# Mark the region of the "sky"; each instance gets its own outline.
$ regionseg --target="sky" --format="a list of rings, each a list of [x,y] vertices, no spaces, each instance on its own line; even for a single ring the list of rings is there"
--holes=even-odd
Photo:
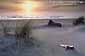
[[[57,5],[58,3],[62,3],[62,1],[59,0],[59,2],[58,2],[58,0],[0,0],[0,10],[2,12],[4,10],[4,11],[19,11],[21,9],[21,7],[25,7],[27,5],[29,6],[29,5],[31,6],[30,4],[27,4],[27,1],[28,1],[28,3],[31,3],[29,1],[31,1],[34,2],[34,4],[32,3],[32,6],[34,6],[34,5],[40,5],[40,6],[38,6],[38,8],[33,8],[35,11],[43,11],[43,10],[46,11],[47,9],[48,11],[52,9],[54,10],[55,8],[59,8],[61,6]],[[26,1],[26,5],[24,6],[21,5],[24,3],[24,1]],[[66,2],[64,4],[69,4],[69,2]],[[64,6],[63,7],[64,7]],[[25,8],[26,9],[26,8]]]
[[[69,17],[69,15],[73,16],[74,15],[83,15],[85,12],[84,13],[85,10],[84,5],[78,5],[74,3],[76,2],[72,3],[74,2],[70,2],[65,0],[66,1],[62,2],[64,0],[59,1],[61,0],[48,0],[50,1],[46,0],[0,0],[0,15],[4,15],[2,14],[9,15],[7,14],[13,15],[11,14],[15,15],[19,14],[22,15],[23,14],[28,15],[32,14],[36,15],[34,14],[39,15],[51,15],[64,16],[65,15]],[[75,5],[72,5],[73,4]],[[66,13],[68,14],[65,14]]]

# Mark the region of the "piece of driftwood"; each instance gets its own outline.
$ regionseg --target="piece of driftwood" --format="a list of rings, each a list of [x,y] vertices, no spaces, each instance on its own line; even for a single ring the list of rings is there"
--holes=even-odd
[[[80,17],[73,22],[73,25],[76,25],[85,24],[83,15],[82,17]]]
[[[62,27],[62,24],[60,23],[56,23],[51,20],[49,20],[48,25],[49,26],[53,26]]]

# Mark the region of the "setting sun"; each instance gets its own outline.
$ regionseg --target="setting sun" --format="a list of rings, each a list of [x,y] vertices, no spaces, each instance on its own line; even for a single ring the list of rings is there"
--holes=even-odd
[[[26,1],[28,2],[23,2],[21,5],[21,7],[24,11],[29,12],[33,12],[31,11],[35,10],[35,8],[39,7],[38,3],[31,1]]]

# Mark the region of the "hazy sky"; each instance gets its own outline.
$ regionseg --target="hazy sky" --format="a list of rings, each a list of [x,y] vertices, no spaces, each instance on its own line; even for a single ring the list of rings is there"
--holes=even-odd
[[[77,6],[75,5],[73,6],[73,5],[70,5],[70,3],[69,2],[64,2],[65,5],[62,5],[61,2],[59,2],[60,3],[60,5],[58,5],[58,0],[50,0],[48,1],[48,0],[0,0],[0,15],[4,13],[8,13],[8,12],[15,12],[15,14],[17,14],[17,11],[20,11],[21,9],[20,7],[23,7],[24,9],[29,10],[30,7],[27,7],[28,4],[27,3],[23,5],[26,6],[26,7],[24,7],[22,5],[19,4],[23,4],[24,1],[33,1],[34,2],[34,4],[32,4],[34,6],[36,4],[38,5],[38,7],[34,9],[33,13],[34,11],[38,13],[38,12],[42,12],[42,13],[47,12],[48,14],[50,14],[50,12],[53,12],[51,14],[54,13],[55,14],[55,13],[60,15],[64,15],[65,11],[66,13],[71,13],[71,14],[73,13],[74,15],[75,13],[77,14],[78,12],[81,13],[81,14],[84,13],[85,10],[84,5],[79,5]],[[66,4],[69,4],[69,5],[66,5]],[[63,0],[61,0],[62,2]],[[28,2],[30,4],[30,2]],[[60,0],[59,1],[60,1]],[[71,0],[72,1],[72,0]],[[30,5],[31,6],[31,5]],[[45,13],[46,14],[46,13]],[[68,15],[68,14],[67,14]],[[79,15],[80,15],[80,14]]]
[[[58,0],[0,0],[0,10],[2,12],[4,9],[5,11],[16,11],[20,9],[18,7],[21,7],[17,5],[24,2],[23,1],[35,1],[35,3],[38,2],[40,4],[41,3],[42,6],[40,6],[39,8],[36,9],[36,11],[43,11],[43,10],[48,10],[49,11],[49,10],[54,10],[55,8],[60,8],[60,6],[59,5],[56,6],[56,4],[58,4],[58,2],[57,2]],[[64,4],[69,4],[69,2],[66,2]],[[66,6],[66,7],[69,7],[69,6]],[[71,5],[70,7],[72,7]],[[65,7],[65,6],[62,6]],[[61,3],[59,2],[59,3]],[[60,1],[60,0],[59,0]]]

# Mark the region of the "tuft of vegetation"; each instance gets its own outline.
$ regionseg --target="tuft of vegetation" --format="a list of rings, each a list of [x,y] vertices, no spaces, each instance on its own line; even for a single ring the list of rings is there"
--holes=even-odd
[[[18,45],[22,44],[26,44],[27,42],[27,45],[32,45],[30,46],[34,45],[34,38],[31,36],[32,32],[31,34],[32,27],[31,29],[30,19],[28,22],[23,25],[23,26],[19,28],[18,26],[16,29],[16,38]]]

